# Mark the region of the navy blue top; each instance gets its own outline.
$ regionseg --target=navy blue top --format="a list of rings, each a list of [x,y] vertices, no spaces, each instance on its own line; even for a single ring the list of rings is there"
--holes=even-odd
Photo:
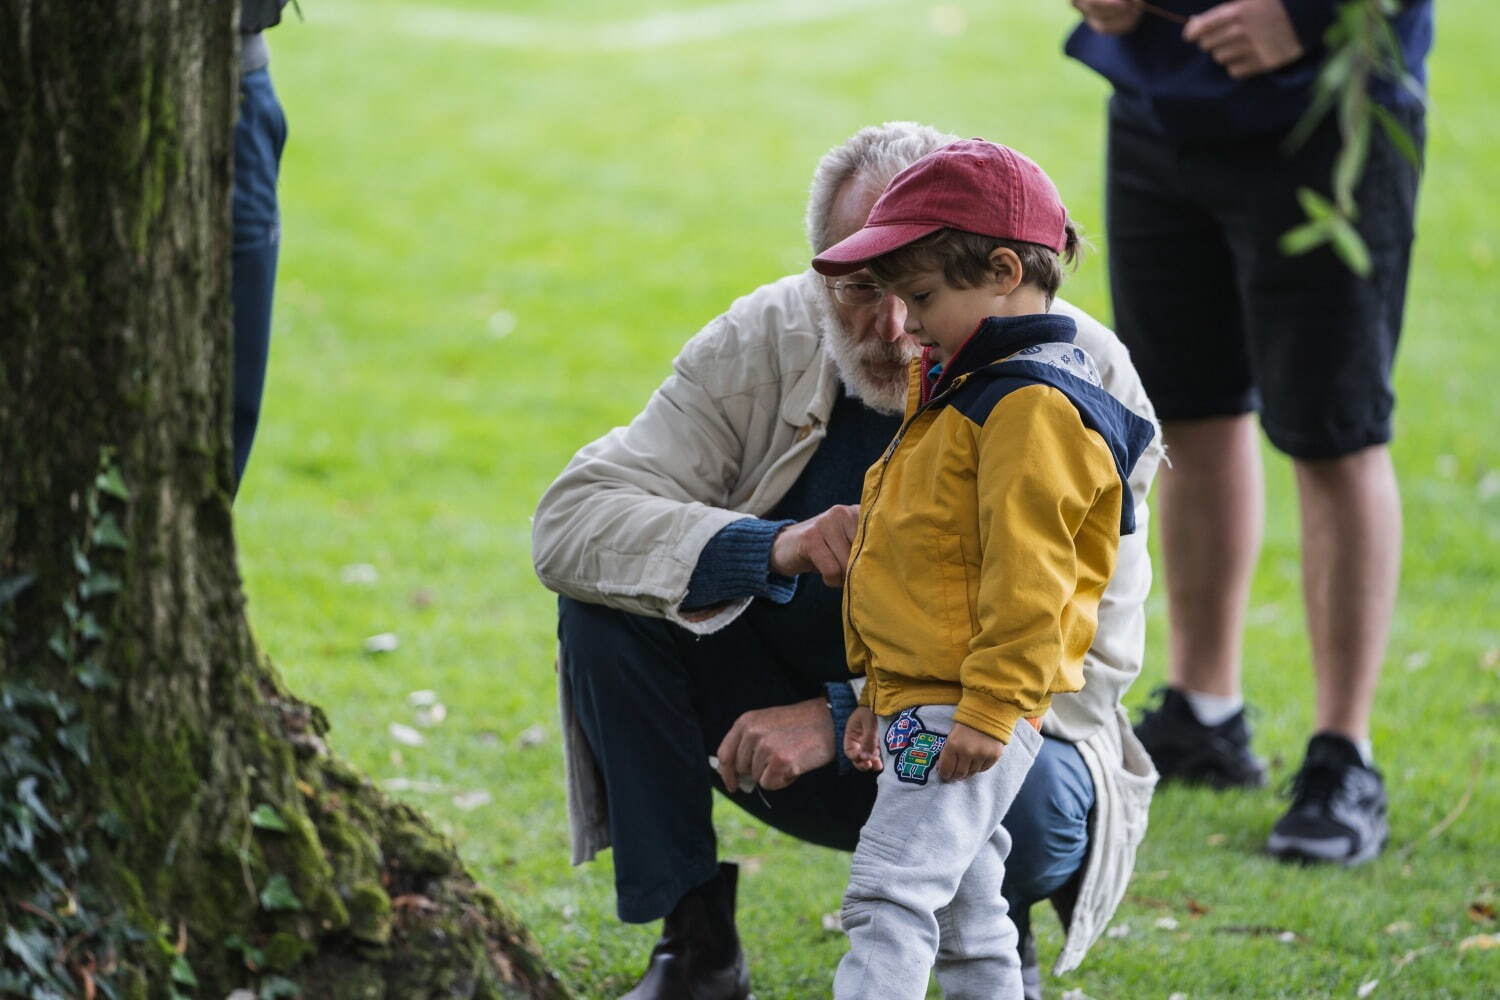
[[[1327,54],[1322,37],[1334,18],[1338,0],[1282,0],[1305,52],[1302,58],[1280,70],[1237,81],[1206,52],[1182,39],[1182,26],[1146,12],[1134,30],[1122,36],[1101,35],[1081,23],[1067,41],[1064,51],[1109,79],[1116,92],[1115,113],[1173,138],[1240,138],[1286,131],[1310,105],[1312,84]],[[1433,39],[1433,0],[1407,0],[1391,22],[1402,48],[1407,70],[1423,85],[1426,80],[1425,60]],[[1420,106],[1420,98],[1391,81],[1377,78],[1372,87],[1373,97],[1390,108]],[[1223,0],[1157,0],[1157,5],[1190,17],[1218,5]]]

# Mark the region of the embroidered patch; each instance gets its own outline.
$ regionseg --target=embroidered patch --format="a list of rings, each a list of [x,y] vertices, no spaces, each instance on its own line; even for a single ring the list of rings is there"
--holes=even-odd
[[[937,761],[947,739],[945,735],[923,730],[913,735],[909,745],[896,755],[894,763],[896,776],[900,781],[917,784],[926,784],[930,770]]]
[[[893,768],[899,781],[916,784],[926,784],[930,772],[946,742],[947,736],[927,730],[917,714],[917,707],[911,707],[901,711],[886,729],[885,742],[887,750],[894,755]]]
[[[917,716],[915,706],[901,711],[895,720],[890,723],[885,735],[886,749],[893,754],[900,752],[909,745],[914,734],[924,731],[925,727]]]

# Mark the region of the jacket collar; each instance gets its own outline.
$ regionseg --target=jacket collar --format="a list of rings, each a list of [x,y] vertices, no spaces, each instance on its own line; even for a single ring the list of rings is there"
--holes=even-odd
[[[931,392],[934,396],[944,391],[958,379],[1027,348],[1050,342],[1074,343],[1077,333],[1076,324],[1071,317],[1050,313],[1007,317],[989,317],[982,321],[970,337],[941,370]],[[924,375],[929,379],[934,375],[930,361],[924,357]]]

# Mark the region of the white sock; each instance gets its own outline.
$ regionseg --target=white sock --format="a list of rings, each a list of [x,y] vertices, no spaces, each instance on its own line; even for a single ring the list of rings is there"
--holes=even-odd
[[[1223,723],[1242,709],[1244,702],[1242,694],[1224,696],[1185,690],[1181,693],[1188,703],[1194,715],[1201,724],[1208,727],[1213,727]]]
[[[1359,752],[1365,767],[1370,768],[1374,768],[1372,741],[1367,738],[1353,742]]]

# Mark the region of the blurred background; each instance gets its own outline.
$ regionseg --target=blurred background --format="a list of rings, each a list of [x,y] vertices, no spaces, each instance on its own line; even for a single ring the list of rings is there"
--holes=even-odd
[[[616,923],[609,859],[570,869],[553,669],[555,603],[530,572],[529,518],[540,494],[577,448],[638,412],[685,340],[742,293],[807,265],[802,204],[816,159],[864,124],[904,118],[1017,146],[1045,166],[1096,246],[1061,294],[1108,320],[1101,197],[1104,82],[1060,53],[1075,17],[1065,0],[916,4],[883,0],[512,0],[306,0],[269,34],[272,73],[291,126],[282,169],[282,245],[267,389],[259,433],[236,508],[241,561],[257,640],[296,690],[328,710],[333,745],[391,791],[435,815],[482,880],[523,915],[580,997],[615,997],[640,974],[656,930]],[[1083,967],[1048,989],[1105,997],[1500,997],[1500,745],[1500,205],[1499,24],[1481,0],[1443,0],[1431,68],[1428,162],[1398,381],[1396,442],[1407,520],[1402,595],[1377,708],[1374,747],[1391,792],[1392,844],[1380,860],[1356,871],[1288,869],[1258,854],[1282,803],[1273,787],[1295,767],[1311,722],[1311,686],[1298,585],[1295,502],[1287,463],[1268,452],[1269,519],[1247,635],[1246,682],[1260,752],[1274,761],[1272,788],[1222,795],[1174,788],[1158,795],[1130,895]],[[727,807],[717,816],[723,855],[741,862],[740,923],[759,1000],[825,996],[844,941],[823,919],[838,910],[848,857],[784,839]],[[1128,701],[1140,704],[1162,676],[1162,599],[1154,598],[1146,671]],[[1036,920],[1044,969],[1061,941],[1054,920]]]

